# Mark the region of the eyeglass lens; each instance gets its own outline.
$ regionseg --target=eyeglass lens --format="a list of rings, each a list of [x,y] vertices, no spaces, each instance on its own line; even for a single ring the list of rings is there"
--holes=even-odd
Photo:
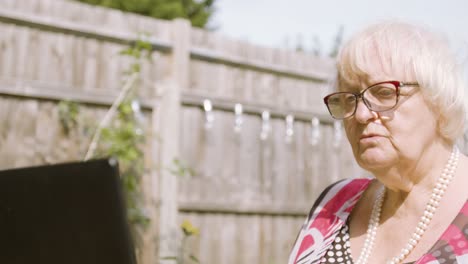
[[[353,115],[357,107],[358,97],[362,97],[365,105],[372,111],[385,111],[391,109],[396,105],[398,97],[397,94],[397,88],[391,83],[383,83],[369,87],[360,94],[349,93],[347,92],[336,93],[328,97],[327,105],[329,110],[333,117],[338,118],[346,118]]]

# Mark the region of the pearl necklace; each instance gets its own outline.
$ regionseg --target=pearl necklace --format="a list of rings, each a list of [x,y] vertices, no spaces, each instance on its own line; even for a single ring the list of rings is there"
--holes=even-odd
[[[406,244],[397,256],[388,261],[387,264],[396,264],[400,263],[405,259],[418,243],[421,238],[428,227],[431,220],[449,184],[453,178],[457,167],[460,153],[457,147],[454,147],[449,159],[442,173],[432,191],[429,202],[427,203],[424,211],[417,225],[415,230]],[[373,206],[363,247],[355,264],[366,264],[373,248],[376,235],[377,228],[380,221],[380,215],[385,194],[385,187],[382,187],[378,194]]]

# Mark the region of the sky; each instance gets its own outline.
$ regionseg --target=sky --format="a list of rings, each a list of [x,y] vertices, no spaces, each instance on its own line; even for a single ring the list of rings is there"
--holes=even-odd
[[[216,12],[211,23],[219,33],[237,39],[241,39],[256,44],[273,47],[284,48],[293,48],[298,43],[302,43],[303,49],[312,50],[314,46],[319,48],[323,54],[329,53],[340,26],[343,26],[344,34],[344,39],[348,38],[352,33],[371,23],[389,19],[396,19],[426,25],[438,32],[446,34],[459,56],[467,57],[468,43],[468,1],[463,0],[332,0],[216,0]],[[319,40],[320,45],[314,45],[314,38]]]

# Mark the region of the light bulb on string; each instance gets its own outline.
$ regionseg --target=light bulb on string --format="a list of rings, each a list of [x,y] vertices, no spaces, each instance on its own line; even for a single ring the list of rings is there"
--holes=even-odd
[[[264,141],[267,140],[271,132],[270,115],[269,111],[265,110],[266,111],[263,111],[261,115],[262,119],[262,124],[260,136],[260,139]]]
[[[293,139],[294,133],[294,116],[292,115],[287,115],[285,119],[286,123],[286,133],[285,139],[286,143],[291,143]]]
[[[313,117],[311,121],[310,139],[309,141],[312,146],[316,146],[319,142],[320,136],[320,121],[317,117]]]
[[[234,131],[239,134],[242,128],[243,120],[243,108],[242,104],[238,103],[236,103],[234,108],[235,118]]]
[[[204,126],[207,131],[213,127],[214,119],[213,107],[211,102],[209,99],[205,99],[203,102],[203,107],[205,114],[205,121]]]

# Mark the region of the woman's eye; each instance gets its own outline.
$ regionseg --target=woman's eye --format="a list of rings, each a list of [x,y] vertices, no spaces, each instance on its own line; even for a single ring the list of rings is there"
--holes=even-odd
[[[391,97],[395,95],[395,93],[394,89],[389,88],[385,87],[377,87],[374,89],[372,89],[371,93],[373,96],[380,97]]]
[[[328,104],[336,105],[342,103],[339,101],[341,101],[339,97],[330,97],[328,100]]]
[[[354,103],[355,99],[355,97],[351,95],[350,95],[346,97],[345,102],[348,103]]]

